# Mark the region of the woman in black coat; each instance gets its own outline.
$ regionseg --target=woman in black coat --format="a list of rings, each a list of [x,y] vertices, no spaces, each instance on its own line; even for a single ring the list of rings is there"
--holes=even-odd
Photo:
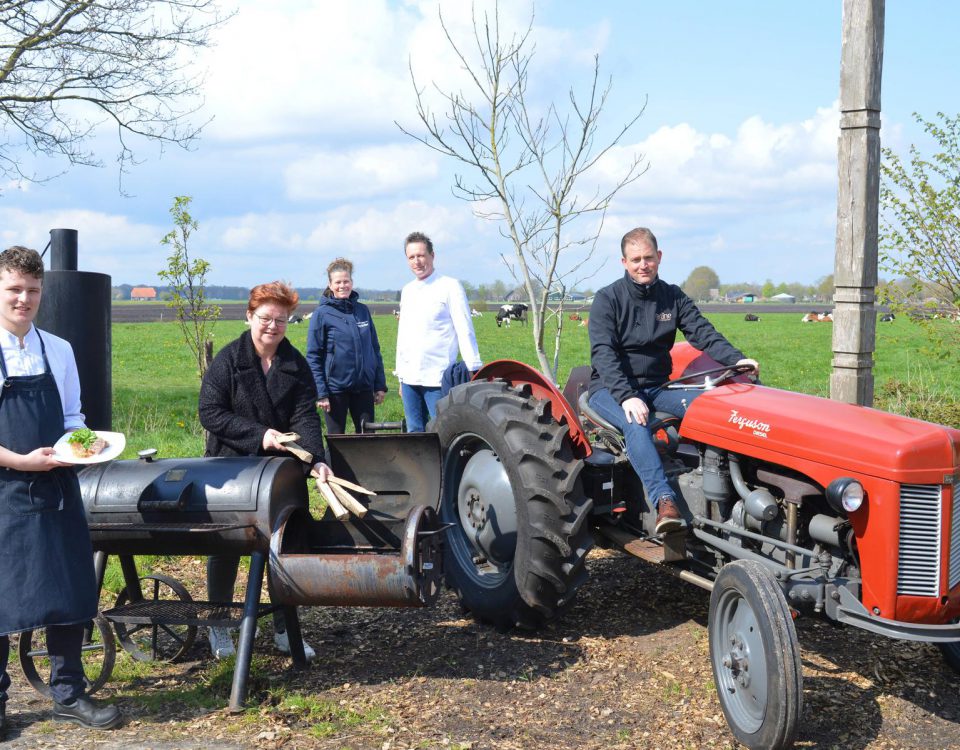
[[[250,291],[247,314],[250,329],[219,352],[203,378],[199,400],[199,419],[208,434],[205,456],[223,456],[292,455],[278,439],[285,432],[297,432],[300,436],[298,444],[315,457],[323,457],[322,427],[316,409],[316,390],[312,374],[305,359],[286,338],[287,321],[299,302],[299,295],[282,281],[259,285]],[[237,555],[211,555],[208,560],[207,584],[210,601],[232,602],[239,561]],[[236,651],[228,628],[210,628],[211,649],[217,658],[233,655]],[[282,614],[278,611],[274,615],[276,645],[282,652],[289,653],[289,643]],[[320,460],[311,465],[303,463],[304,475],[312,474],[325,481],[331,474],[330,469]],[[315,651],[304,642],[307,659],[315,658]]]

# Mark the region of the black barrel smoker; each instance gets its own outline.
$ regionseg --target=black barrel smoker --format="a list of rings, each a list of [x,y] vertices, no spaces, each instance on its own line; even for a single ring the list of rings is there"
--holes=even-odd
[[[228,626],[240,623],[240,636],[230,703],[231,710],[239,710],[245,701],[256,619],[282,606],[295,665],[305,664],[296,605],[427,606],[436,601],[442,575],[441,532],[436,511],[440,495],[440,445],[436,434],[329,436],[330,465],[336,475],[377,493],[360,501],[368,507],[365,517],[338,521],[328,509],[318,520],[310,514],[306,481],[299,461],[279,457],[155,459],[151,456],[86,467],[79,478],[101,577],[107,554],[119,554],[126,587],[118,606],[103,613],[122,634],[123,627],[186,625]],[[251,556],[245,603],[218,604],[204,601],[149,601],[143,596],[132,556],[140,554],[171,555],[205,555],[219,552]],[[260,604],[264,569],[268,572],[273,605]]]

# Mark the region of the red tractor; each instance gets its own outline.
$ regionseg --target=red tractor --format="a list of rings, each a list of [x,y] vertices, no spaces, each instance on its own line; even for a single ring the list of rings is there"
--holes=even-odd
[[[538,372],[518,362],[494,361],[440,402],[433,426],[443,445],[441,520],[451,525],[444,554],[447,579],[476,618],[501,627],[535,627],[563,613],[587,578],[585,560],[594,543],[619,548],[711,592],[708,623],[711,662],[721,706],[735,738],[750,748],[783,748],[792,745],[802,711],[802,666],[793,619],[800,614],[817,616],[895,638],[937,643],[951,668],[960,670],[960,502],[953,497],[960,466],[960,431],[870,409],[765,387],[735,368],[723,367],[685,343],[674,348],[673,385],[704,388],[682,421],[662,413],[650,424],[685,517],[685,528],[662,537],[654,533],[655,515],[623,450],[621,434],[590,409],[585,390],[588,368],[576,368],[563,394]]]

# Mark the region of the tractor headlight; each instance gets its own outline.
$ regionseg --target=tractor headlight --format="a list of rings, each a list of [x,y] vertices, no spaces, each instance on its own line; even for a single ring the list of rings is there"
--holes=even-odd
[[[847,477],[842,477],[832,481],[826,489],[826,498],[833,509],[839,513],[850,513],[859,509],[865,498],[865,492],[861,483],[854,479]]]

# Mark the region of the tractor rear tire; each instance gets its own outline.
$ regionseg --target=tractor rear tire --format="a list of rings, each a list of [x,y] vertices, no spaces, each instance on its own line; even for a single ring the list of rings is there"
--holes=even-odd
[[[439,434],[443,451],[443,479],[441,497],[441,522],[453,524],[446,536],[444,564],[448,584],[457,591],[463,607],[479,620],[504,629],[515,626],[533,629],[555,618],[572,600],[578,587],[586,580],[585,559],[594,542],[587,522],[593,502],[585,496],[580,478],[582,462],[574,456],[567,428],[554,420],[549,403],[532,397],[529,386],[513,387],[499,380],[462,384],[439,402],[437,415],[429,428]]]
[[[724,566],[716,579],[710,601],[708,621],[710,655],[719,700],[730,729],[738,741],[752,750],[780,750],[792,746],[802,712],[802,665],[794,623],[782,590],[770,570],[755,561],[737,560]]]

